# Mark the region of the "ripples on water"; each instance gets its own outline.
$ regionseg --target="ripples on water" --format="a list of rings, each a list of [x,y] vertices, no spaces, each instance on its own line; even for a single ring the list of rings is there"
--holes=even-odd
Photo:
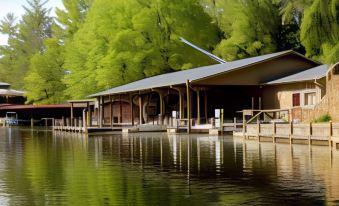
[[[160,133],[100,136],[86,137],[79,134],[71,134],[12,129],[0,129],[0,205],[189,205],[339,205],[339,151],[332,151],[326,146],[293,145],[285,144],[261,143],[229,137],[210,137],[202,135],[169,135]]]

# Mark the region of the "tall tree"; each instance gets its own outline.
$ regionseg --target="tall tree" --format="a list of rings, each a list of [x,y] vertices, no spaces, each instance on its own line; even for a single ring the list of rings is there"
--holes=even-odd
[[[63,81],[65,75],[68,71],[64,68],[65,56],[64,57],[65,49],[65,45],[69,43],[73,37],[73,35],[81,26],[88,10],[90,5],[90,2],[86,0],[63,0],[65,10],[57,9],[57,16],[56,20],[58,23],[53,24],[53,35],[51,38],[47,38],[44,42],[44,50],[36,54],[31,58],[29,71],[25,79],[25,88],[27,92],[28,101],[36,103],[60,103],[66,100],[69,97],[63,94],[66,87]]]
[[[204,11],[200,4],[195,0],[182,1],[178,0],[171,1],[167,0],[148,1],[134,0],[119,1],[103,0],[95,0],[82,28],[76,34],[71,47],[67,48],[66,68],[70,69],[72,73],[65,78],[67,86],[67,94],[79,98],[100,90],[125,83],[145,77],[171,71],[185,69],[213,63],[211,60],[181,43],[178,36],[186,37],[204,48],[212,50],[218,39],[218,28],[211,23],[211,19]]]
[[[312,58],[329,63],[333,63],[339,61],[339,0],[315,0],[312,4],[305,12],[301,27],[301,40],[306,49],[306,55]]]
[[[27,93],[28,102],[41,103],[41,104],[52,103],[63,103],[65,100],[63,92],[65,88],[65,86],[62,81],[61,81],[65,73],[63,66],[64,62],[63,49],[57,39],[53,38],[45,39],[45,52],[35,54],[31,59],[30,68],[28,73],[25,78],[25,89]]]
[[[4,19],[0,21],[0,32],[8,37],[8,43],[9,44],[0,46],[0,71],[1,81],[10,82],[14,82],[14,78],[15,78],[10,69],[14,67],[17,53],[16,52],[13,48],[14,48],[16,41],[15,41],[17,37],[18,33],[18,26],[16,22],[16,18],[13,13],[8,13],[4,18]]]
[[[49,15],[50,10],[43,7],[47,1],[44,2],[40,0],[28,0],[28,7],[24,7],[25,13],[17,26],[18,30],[16,35],[9,39],[9,43],[6,51],[10,50],[16,55],[11,57],[11,62],[2,62],[10,57],[5,56],[10,54],[1,52],[2,58],[1,57],[2,66],[2,70],[7,70],[8,75],[11,76],[8,81],[15,87],[21,89],[24,87],[24,78],[29,67],[30,59],[34,54],[38,52],[42,52],[44,49],[43,40],[51,36],[51,29],[52,19]]]
[[[227,60],[239,59],[273,52],[277,50],[277,38],[279,30],[279,26],[281,25],[281,19],[279,13],[279,6],[270,0],[256,0],[252,1],[234,0],[226,0],[218,5],[222,10],[220,18],[222,22],[220,26],[224,33],[224,39],[220,42],[215,51],[216,54]]]

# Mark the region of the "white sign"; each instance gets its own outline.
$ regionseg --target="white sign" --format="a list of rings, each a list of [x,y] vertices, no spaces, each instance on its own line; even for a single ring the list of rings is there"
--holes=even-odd
[[[178,112],[176,111],[172,111],[172,118],[177,118],[178,116]]]
[[[215,109],[215,118],[218,118],[219,120],[220,116],[220,109]]]

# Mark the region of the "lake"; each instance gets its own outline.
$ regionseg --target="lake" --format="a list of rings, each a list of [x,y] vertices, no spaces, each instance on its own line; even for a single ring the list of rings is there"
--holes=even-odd
[[[326,146],[292,145],[280,143],[260,142],[230,136],[216,137],[205,135],[169,135],[162,133],[147,133],[123,135],[120,134],[88,137],[81,134],[74,134],[13,128],[0,128],[0,205],[160,205],[339,205],[339,151],[332,150]]]

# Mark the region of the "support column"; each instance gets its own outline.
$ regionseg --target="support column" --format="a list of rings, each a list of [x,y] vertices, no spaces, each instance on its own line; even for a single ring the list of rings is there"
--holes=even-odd
[[[130,95],[130,105],[131,117],[131,121],[133,127],[134,125],[134,116],[133,101],[133,95]]]
[[[88,119],[89,123],[88,121],[88,126],[90,126],[91,128],[92,124],[92,115],[91,104],[89,103],[87,104],[88,108]]]
[[[109,106],[110,110],[109,108],[110,115],[110,127],[113,128],[113,110],[112,106],[113,106],[112,100],[112,96],[110,95],[109,94],[109,99],[110,105],[109,103],[110,107]]]
[[[104,113],[105,107],[105,96],[102,96],[101,105],[102,103],[101,109],[102,107],[101,118],[101,127],[103,127],[103,126],[105,122],[104,123],[105,115],[105,111]]]
[[[179,94],[179,117],[180,119],[184,118],[183,103],[183,95],[181,91],[182,90],[178,90]]]
[[[139,98],[138,96],[139,100],[139,125],[142,125],[143,123],[143,118],[142,103],[142,98],[140,92],[139,94]]]
[[[207,90],[204,90],[204,111],[206,124],[208,124],[208,116],[207,101]]]
[[[187,128],[187,133],[190,133],[191,127],[191,123],[190,125],[191,119],[191,103],[190,98],[191,94],[190,89],[190,84],[188,79],[186,82],[187,101],[187,119],[188,123]]]
[[[101,102],[101,98],[99,97],[97,98],[98,104],[98,108],[96,112],[97,126],[100,127],[100,107],[101,103],[99,102]]]
[[[103,111],[102,106],[103,108],[103,102],[102,104],[103,100],[103,99],[102,95],[99,99],[99,105],[98,109],[99,109],[98,113],[99,121],[99,128],[102,128],[102,123],[103,115]]]
[[[70,126],[73,126],[74,117],[73,114],[74,116],[73,111],[73,103],[71,103],[71,122]]]
[[[200,91],[198,88],[197,93],[197,123],[199,126],[201,121],[200,116]]]
[[[121,94],[119,94],[119,123],[122,123],[122,107]]]

